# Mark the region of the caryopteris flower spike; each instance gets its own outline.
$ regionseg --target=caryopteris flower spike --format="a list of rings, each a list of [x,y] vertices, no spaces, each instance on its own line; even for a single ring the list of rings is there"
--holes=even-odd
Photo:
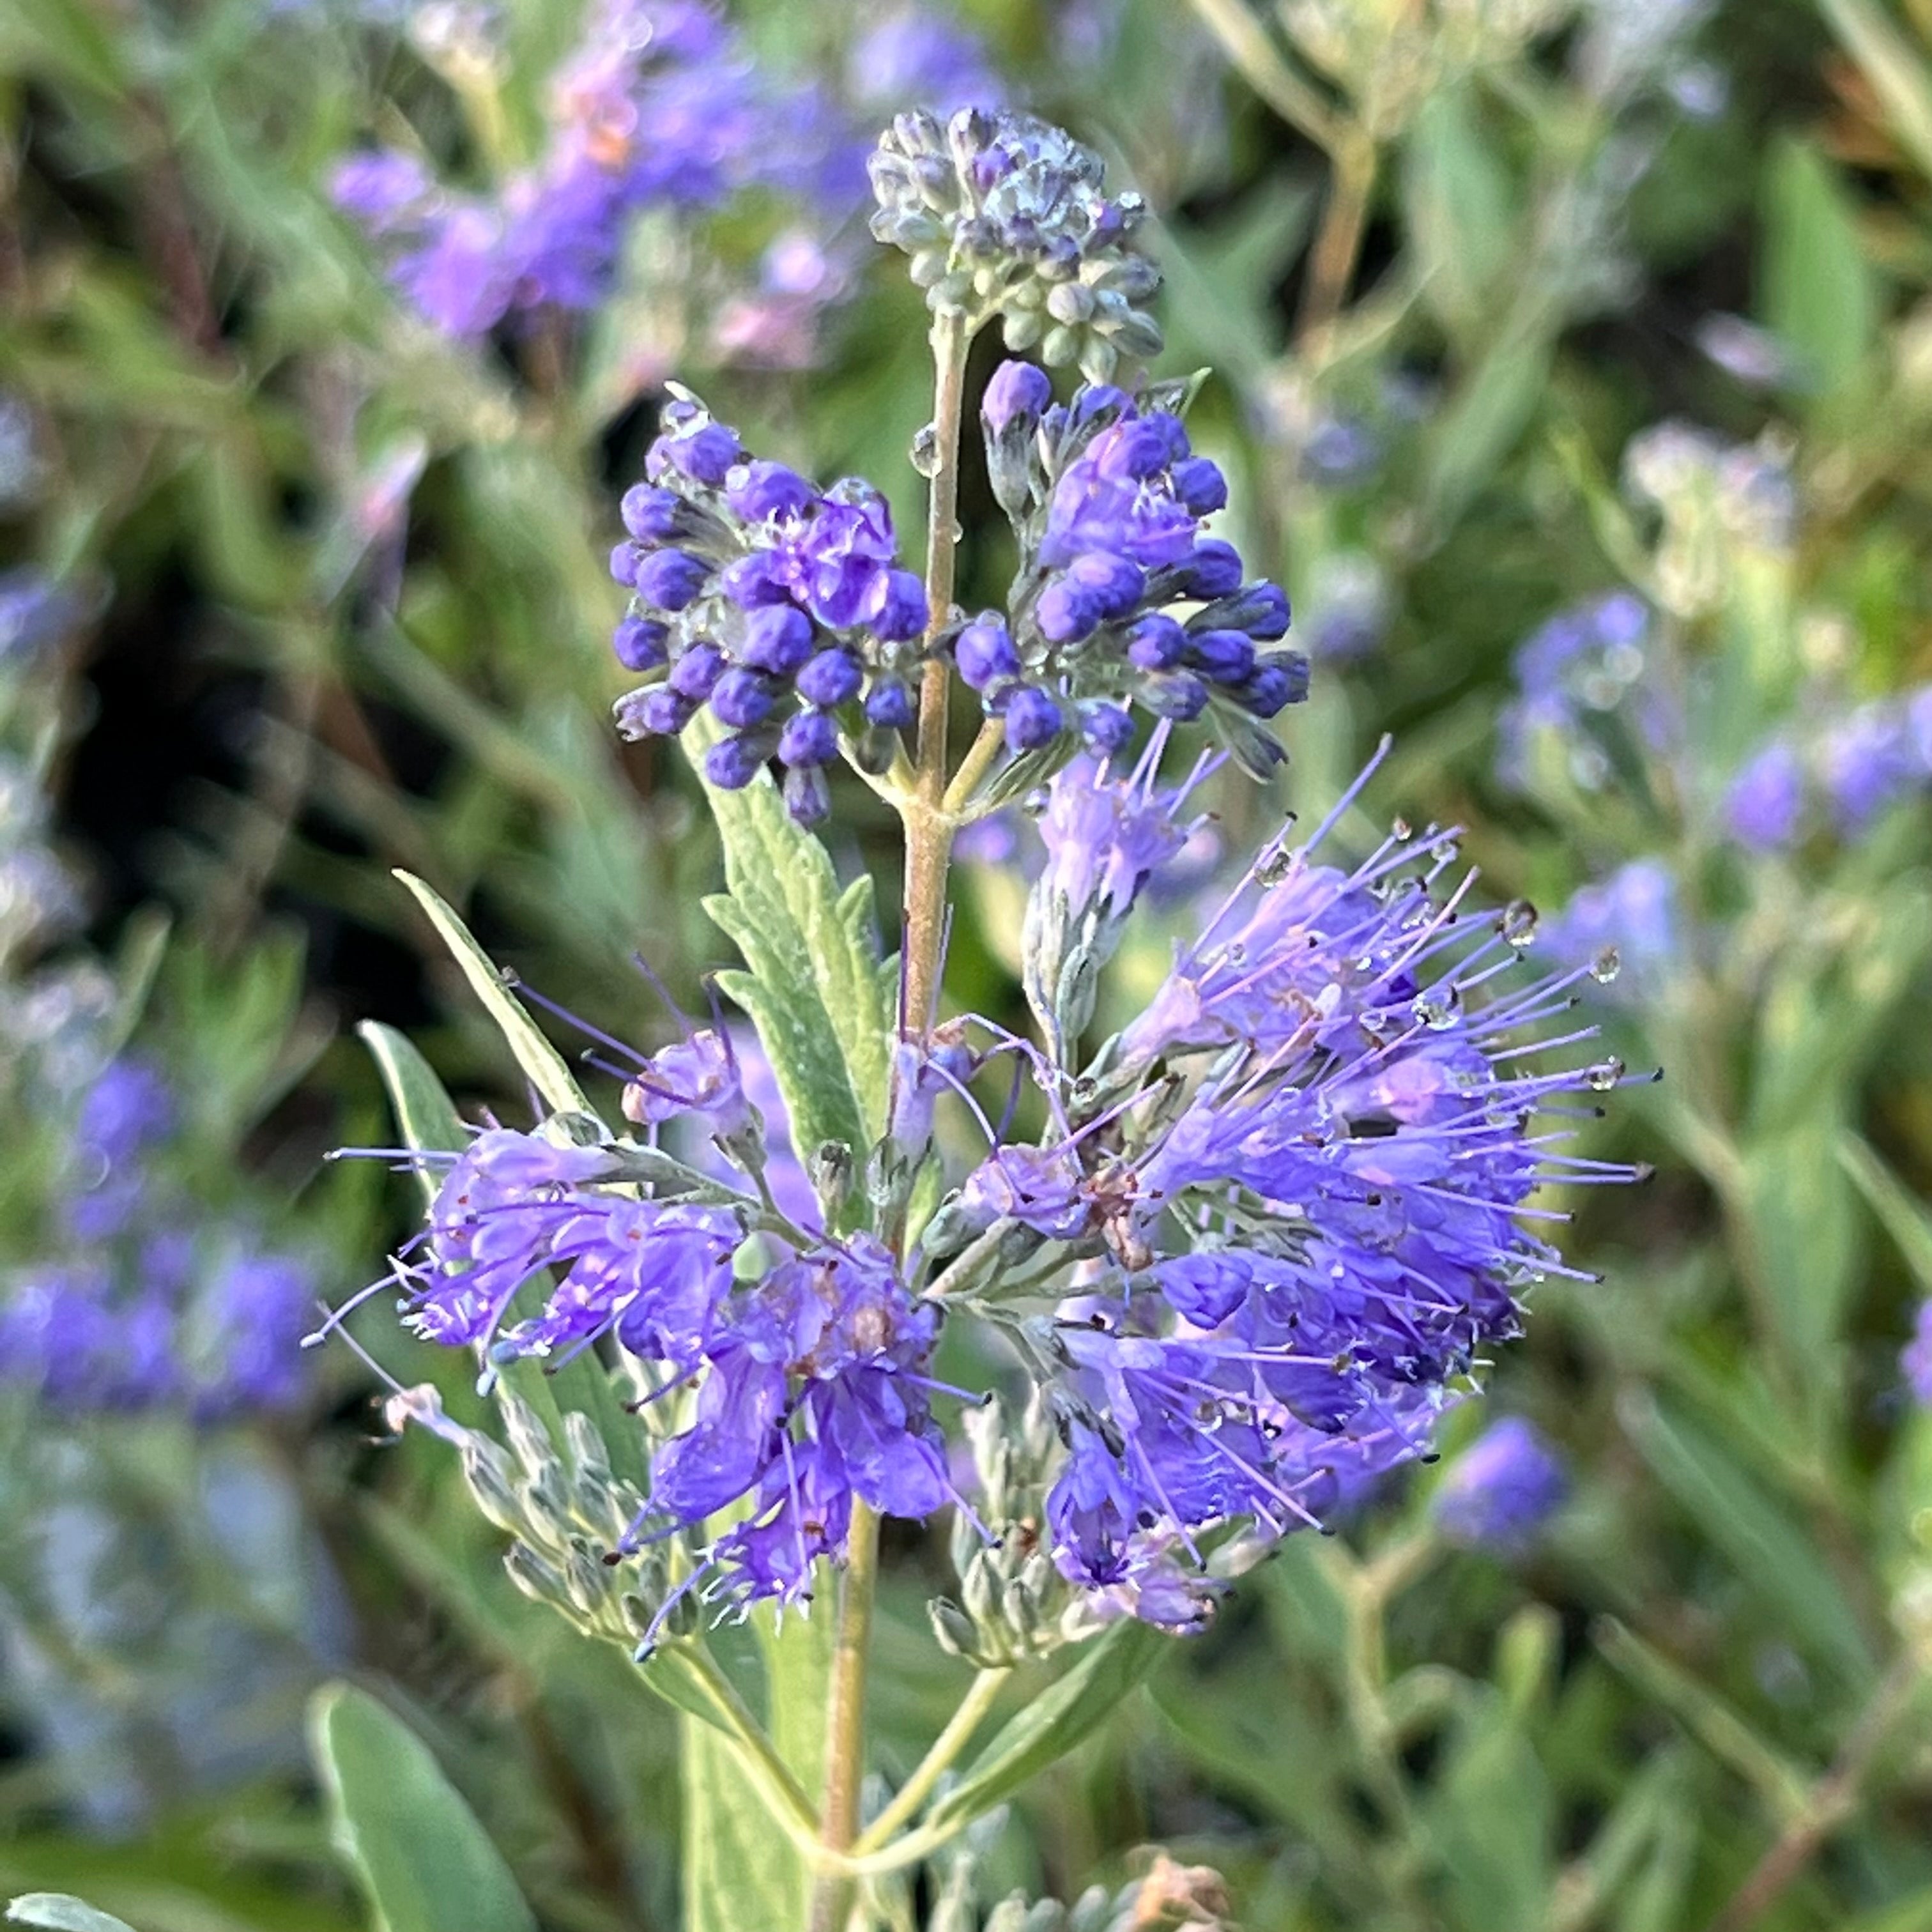
[[[649,1056],[592,1034],[618,1097],[601,1119],[440,903],[422,894],[548,1106],[530,1132],[492,1124],[443,1157],[426,1228],[387,1280],[417,1334],[472,1350],[504,1410],[512,1452],[466,1442],[464,1467],[524,1588],[674,1675],[703,1670],[702,1622],[811,1600],[838,1570],[814,1924],[844,1923],[845,1882],[861,1861],[923,1856],[919,1809],[1009,1669],[1126,1617],[1172,1631],[1198,1629],[1232,1579],[1284,1537],[1332,1522],[1392,1468],[1430,1455],[1437,1424],[1519,1329],[1528,1289],[1570,1269],[1548,1238],[1568,1216],[1538,1195],[1639,1178],[1577,1145],[1578,1122],[1628,1076],[1573,1010],[1615,952],[1538,976],[1521,970],[1537,920],[1525,904],[1480,915],[1453,833],[1398,830],[1352,866],[1329,856],[1373,764],[1305,841],[1282,833],[1186,925],[1164,978],[1110,1009],[1102,981],[1132,924],[1202,889],[1212,788],[1280,760],[1268,724],[1307,688],[1286,595],[1210,530],[1228,484],[1183,424],[1192,385],[1108,380],[1160,340],[1139,308],[1156,278],[1131,245],[1138,203],[1104,195],[1098,160],[1061,133],[1018,115],[898,118],[873,158],[877,234],[907,250],[933,311],[934,409],[913,459],[932,485],[923,575],[903,566],[882,493],[856,478],[826,488],[751,451],[686,391],[671,391],[611,566],[632,598],[614,647],[642,682],[616,706],[624,735],[684,735],[721,831],[728,892],[708,904],[743,962],[718,980],[754,1029],[723,1012]],[[930,1606],[938,1641],[982,1672],[926,1764],[869,1826],[861,1823],[865,1658],[885,1518],[919,1522],[952,1507],[957,1587]],[[1042,847],[1018,936],[1032,1039],[944,1000],[955,838],[1022,800]],[[1087,378],[1064,403],[1031,362],[999,366],[980,406],[991,490],[1016,533],[1018,567],[1002,610],[956,605],[959,458],[972,335],[998,316],[1009,341]],[[902,819],[905,911],[894,962],[870,923],[871,881],[842,882],[826,850],[789,820],[826,817],[842,758]],[[613,1453],[565,1470],[520,1391],[528,1359],[555,1369],[592,1352],[622,1403],[590,1430]],[[1550,1500],[1548,1471],[1505,1436],[1464,1476],[1505,1541]],[[1611,602],[1595,610],[1590,650],[1620,671],[1646,611]],[[968,749],[949,727],[955,676],[984,712]],[[976,1486],[948,1446],[968,1438]]]
[[[1274,584],[1250,581],[1233,546],[1207,534],[1207,520],[1228,501],[1226,479],[1212,460],[1194,454],[1180,416],[1186,385],[1155,385],[1137,398],[1108,386],[1084,385],[1065,406],[1053,405],[1044,374],[1029,364],[1007,362],[993,375],[982,405],[982,424],[994,490],[1014,526],[1022,559],[1006,614],[982,613],[952,639],[954,662],[989,715],[1003,718],[1008,748],[1018,754],[1082,740],[1102,754],[1122,751],[1134,735],[1130,704],[1161,719],[1185,722],[1207,716],[1248,769],[1263,773],[1281,754],[1264,722],[1307,694],[1306,659],[1280,644],[1290,626],[1289,600]]]
[[[1546,1274],[1570,1272],[1534,1228],[1565,1218],[1530,1202],[1539,1185],[1630,1180],[1636,1171],[1570,1154],[1562,1097],[1604,1092],[1630,1078],[1614,1060],[1540,1071],[1541,1054],[1589,1039],[1590,1027],[1558,1030],[1591,968],[1505,988],[1532,928],[1520,910],[1479,920],[1464,910],[1470,879],[1443,890],[1456,850],[1448,835],[1393,837],[1353,872],[1317,862],[1327,826],[1304,846],[1271,844],[1187,948],[1147,1006],[1064,1090],[1070,1118],[1046,1145],[997,1148],[934,1218],[926,1240],[946,1255],[1003,1227],[1017,1238],[1022,1264],[984,1272],[952,1299],[1018,1328],[1026,1358],[1049,1390],[1069,1454],[1048,1502],[1056,1558],[1068,1577],[1159,1622],[1196,1621],[1216,1582],[1212,1550],[1238,1523],[1265,1541],[1320,1520],[1352,1486],[1423,1452],[1436,1418],[1469,1383],[1488,1348],[1517,1333],[1522,1292]]]
[[[628,538],[612,553],[612,574],[633,594],[613,644],[625,668],[653,679],[618,700],[617,727],[627,738],[677,734],[703,710],[723,733],[704,754],[706,777],[723,789],[741,789],[775,758],[784,769],[786,802],[801,821],[822,818],[830,806],[824,770],[838,758],[842,743],[890,738],[916,718],[913,682],[924,656],[928,604],[918,577],[899,566],[891,516],[883,495],[850,478],[823,492],[782,464],[756,460],[694,398],[677,392],[646,458],[646,478],[626,493],[621,508]]]

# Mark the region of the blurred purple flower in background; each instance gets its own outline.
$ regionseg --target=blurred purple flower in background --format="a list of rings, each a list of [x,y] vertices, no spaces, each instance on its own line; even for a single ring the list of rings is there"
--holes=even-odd
[[[1676,880],[1664,860],[1648,857],[1629,861],[1602,880],[1578,889],[1559,914],[1542,922],[1538,938],[1552,957],[1570,966],[1598,964],[1600,982],[1621,968],[1628,992],[1651,993],[1678,956],[1680,944]]]
[[[316,1308],[316,1281],[305,1262],[261,1248],[245,1222],[210,1210],[162,1172],[182,1110],[159,1069],[151,1061],[125,1054],[108,1063],[85,1090],[73,1115],[50,1210],[49,1253],[19,1269],[0,1297],[0,1378],[34,1390],[54,1408],[72,1413],[177,1408],[205,1424],[287,1408],[298,1400],[307,1380],[298,1345]]]
[[[1922,1406],[1932,1408],[1932,1298],[1920,1304],[1916,1320],[1913,1336],[1900,1353],[1900,1366],[1908,1387],[1916,1402]]]
[[[1665,753],[1677,742],[1681,724],[1676,704],[1658,680],[1652,635],[1653,616],[1643,600],[1629,591],[1615,591],[1585,601],[1545,622],[1518,648],[1514,662],[1519,697],[1505,708],[1499,721],[1498,778],[1514,790],[1531,789],[1536,774],[1540,746],[1546,741],[1558,751],[1570,780],[1585,790],[1600,790],[1611,778],[1616,734],[1640,754]]]
[[[1732,782],[1725,803],[1725,819],[1733,838],[1750,850],[1764,852],[1790,846],[1798,831],[1804,803],[1804,772],[1798,753],[1788,740],[1780,736],[1770,740],[1748,760]]]
[[[1432,1515],[1444,1536],[1459,1545],[1504,1555],[1520,1554],[1532,1545],[1568,1494],[1568,1480],[1563,1464],[1542,1434],[1526,1419],[1510,1415],[1493,1421],[1451,1464],[1432,1498]]]

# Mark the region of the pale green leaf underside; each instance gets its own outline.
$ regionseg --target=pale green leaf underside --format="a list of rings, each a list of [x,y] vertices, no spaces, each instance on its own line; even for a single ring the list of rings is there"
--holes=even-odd
[[[310,1704],[309,1725],[312,1752],[326,1792],[334,1842],[368,1898],[378,1932],[536,1932],[536,1922],[500,1855],[424,1744],[374,1699],[349,1685],[336,1683],[320,1690]]]
[[[500,970],[477,944],[458,915],[433,888],[412,875],[400,871],[395,874],[414,896],[449,949],[474,992],[502,1032],[520,1070],[548,1106],[554,1112],[586,1113],[591,1111],[566,1062],[538,1028],[507,986]]]
[[[365,1020],[356,1030],[374,1059],[392,1104],[404,1145],[424,1152],[460,1152],[468,1145],[470,1136],[437,1075],[412,1042],[401,1034],[379,1022]],[[428,1201],[434,1203],[440,1170],[419,1166],[417,1177]]]
[[[69,1894],[41,1892],[17,1896],[9,1904],[4,1918],[10,1922],[42,1929],[42,1932],[133,1932],[124,1921],[100,1910]]]

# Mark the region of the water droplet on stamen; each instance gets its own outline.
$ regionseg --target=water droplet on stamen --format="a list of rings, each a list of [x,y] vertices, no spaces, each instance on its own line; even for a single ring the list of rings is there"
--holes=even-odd
[[[1258,881],[1264,886],[1271,886],[1285,879],[1292,868],[1294,860],[1289,852],[1278,847],[1271,850],[1257,866],[1256,874]]]
[[[1622,1078],[1626,1070],[1624,1061],[1613,1056],[1602,1062],[1591,1066],[1586,1070],[1586,1077],[1588,1087],[1594,1090],[1605,1091],[1614,1088]]]
[[[1591,976],[1599,983],[1607,984],[1616,980],[1621,969],[1620,954],[1614,946],[1608,946],[1598,952],[1590,965]]]
[[[1414,838],[1413,827],[1406,818],[1398,817],[1394,820],[1390,828],[1392,837],[1398,842],[1406,842]]]
[[[1535,907],[1528,900],[1520,898],[1510,902],[1498,918],[1498,931],[1509,944],[1520,951],[1526,950],[1534,943],[1540,918]]]

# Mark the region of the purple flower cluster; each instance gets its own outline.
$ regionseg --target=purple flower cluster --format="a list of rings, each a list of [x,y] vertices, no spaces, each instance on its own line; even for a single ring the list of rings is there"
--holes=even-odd
[[[786,802],[801,821],[823,817],[829,802],[824,770],[838,755],[840,734],[889,733],[910,727],[917,716],[914,676],[924,654],[928,604],[919,578],[899,566],[892,519],[884,498],[863,482],[848,478],[824,492],[780,463],[751,460],[733,433],[682,393],[664,410],[663,430],[648,453],[646,481],[626,493],[621,507],[629,538],[613,552],[612,574],[633,593],[613,640],[618,658],[630,670],[662,676],[618,701],[618,728],[627,738],[678,733],[704,707],[727,734],[705,753],[706,775],[724,789],[742,788],[775,756],[787,768]]]
[[[631,1358],[652,1421],[650,1492],[610,1559],[676,1536],[692,1552],[683,1585],[654,1609],[647,1645],[686,1592],[730,1610],[808,1593],[816,1559],[841,1554],[854,1503],[916,1519],[955,1501],[930,1373],[942,1316],[986,1322],[1018,1353],[1065,1448],[1044,1503],[1046,1548],[1064,1580],[1101,1605],[1178,1628],[1198,1625],[1213,1608],[1220,1546],[1268,1542],[1332,1514],[1386,1471],[1418,1456],[1491,1348],[1516,1333],[1523,1292],[1565,1266],[1534,1227],[1565,1217],[1531,1202],[1540,1185],[1623,1182],[1635,1171],[1568,1152],[1566,1096],[1601,1094],[1627,1078],[1618,1061],[1526,1071],[1592,1028],[1550,1036],[1602,963],[1508,987],[1504,979],[1534,934],[1526,908],[1471,920],[1451,837],[1400,830],[1353,872],[1316,862],[1334,818],[1302,846],[1275,841],[1205,923],[1138,1017],[1080,1067],[1066,973],[1048,985],[1048,956],[1087,974],[1192,830],[1183,787],[1159,784],[1162,734],[1137,765],[1062,771],[1041,814],[1048,856],[1028,919],[1029,977],[1053,1051],[1046,1054],[983,1021],[957,1022],[898,1054],[889,1145],[866,1162],[869,1173],[916,1172],[949,1091],[979,1119],[989,1151],[935,1212],[903,1263],[872,1232],[842,1231],[819,1203],[794,1212],[768,1184],[783,1118],[775,1093],[754,1105],[742,1056],[723,1030],[698,1030],[623,1073],[627,1138],[573,1115],[527,1133],[492,1126],[449,1162],[424,1232],[392,1277],[416,1332],[494,1364],[615,1346]],[[1009,1138],[976,1112],[972,1083],[1000,1056],[1033,1076],[1050,1129],[1036,1144]]]
[[[1924,686],[1893,698],[1871,700],[1852,708],[1818,707],[1808,716],[1803,734],[1790,726],[1771,736],[1738,769],[1725,796],[1724,815],[1730,835],[1749,850],[1766,852],[1789,848],[1802,836],[1808,822],[1826,821],[1840,837],[1856,838],[1903,800],[1932,788],[1932,686]]]
[[[58,1193],[57,1252],[17,1274],[0,1304],[0,1378],[34,1388],[51,1406],[68,1412],[179,1408],[203,1423],[288,1407],[302,1391],[300,1340],[315,1305],[315,1286],[307,1268],[289,1256],[259,1250],[242,1226],[209,1220],[157,1172],[176,1129],[176,1101],[155,1068],[126,1056],[109,1064],[83,1096],[73,1124]]]
[[[484,196],[455,194],[435,180],[416,156],[387,149],[363,153],[343,164],[334,181],[337,202],[392,251],[392,276],[412,304],[440,330],[460,338],[482,336],[510,314],[548,305],[581,310],[599,303],[612,280],[629,222],[646,207],[700,212],[755,184],[790,188],[822,143],[787,138],[788,122],[810,117],[810,98],[785,94],[764,82],[726,24],[697,0],[596,0],[583,43],[554,77],[546,144],[537,161]]]
[[[1619,758],[1666,752],[1677,743],[1681,724],[1676,705],[1658,680],[1651,610],[1640,597],[1620,590],[1588,600],[1547,621],[1518,649],[1514,663],[1519,695],[1501,714],[1498,777],[1513,790],[1528,790],[1535,778],[1540,746],[1552,742],[1558,748],[1569,780],[1588,790],[1601,790],[1610,782]]]
[[[1046,858],[1029,894],[1022,934],[1022,983],[1053,1056],[1064,1060],[1090,1019],[1099,973],[1117,950],[1133,907],[1150,882],[1170,872],[1175,861],[1208,829],[1209,815],[1186,812],[1187,800],[1224,760],[1204,754],[1180,786],[1162,788],[1157,776],[1171,730],[1163,722],[1131,768],[1118,770],[1112,760],[1076,756],[1050,783],[1036,822]]]
[[[1084,385],[1068,406],[1055,405],[1045,374],[1028,363],[1006,362],[993,375],[981,416],[994,488],[1020,538],[1023,562],[1007,617],[985,612],[956,634],[951,647],[962,676],[1004,724],[1013,752],[1040,751],[1075,730],[1101,753],[1122,750],[1132,735],[1131,702],[1162,718],[1187,722],[1208,714],[1247,762],[1266,762],[1273,746],[1258,724],[1306,694],[1306,663],[1298,652],[1272,649],[1289,627],[1288,600],[1272,583],[1248,583],[1234,547],[1204,533],[1205,520],[1227,502],[1226,479],[1213,460],[1195,454],[1166,388],[1138,400],[1108,385]]]
[[[1630,1180],[1634,1171],[1566,1154],[1562,1128],[1539,1129],[1538,1112],[1565,1094],[1606,1091],[1627,1077],[1615,1060],[1542,1073],[1517,1070],[1541,1029],[1570,1010],[1590,968],[1546,976],[1510,993],[1491,991],[1529,936],[1517,910],[1477,929],[1457,914],[1468,883],[1442,898],[1432,889],[1455,858],[1453,841],[1402,835],[1350,874],[1314,862],[1309,848],[1272,845],[1177,962],[1149,1005],[1074,1084],[1058,1139],[1045,1148],[998,1149],[936,1220],[937,1238],[952,1245],[1006,1226],[1018,1239],[1065,1245],[1083,1271],[1030,1344],[1051,1384],[1070,1457],[1048,1500],[1056,1556],[1066,1576],[1159,1622],[1196,1622],[1211,1602],[1204,1538],[1244,1520],[1264,1538],[1317,1521],[1370,1475],[1421,1453],[1434,1420],[1489,1347],[1516,1332],[1522,1290],[1564,1265],[1524,1221],[1563,1218],[1528,1205],[1539,1184]]]
[[[1504,1555],[1520,1554],[1529,1547],[1568,1493],[1568,1475],[1559,1458],[1533,1424],[1513,1415],[1496,1420],[1456,1457],[1432,1498],[1432,1514],[1442,1534],[1454,1544]]]
[[[628,1140],[585,1145],[496,1127],[482,1132],[450,1166],[439,1188],[425,1233],[400,1270],[407,1323],[428,1340],[471,1348],[485,1360],[566,1359],[606,1337],[628,1353],[679,1418],[656,1442],[650,1498],[612,1559],[743,1505],[734,1525],[705,1546],[683,1588],[734,1608],[768,1597],[793,1602],[808,1594],[814,1561],[842,1549],[855,1497],[886,1514],[922,1519],[953,1499],[943,1442],[929,1411],[927,1368],[940,1324],[938,1306],[913,1297],[884,1246],[863,1233],[840,1239],[764,1208],[750,1190],[766,1165],[733,1048],[717,1034],[702,1030],[640,1065],[625,1092],[626,1112],[653,1130],[676,1126],[712,1143],[738,1188],[715,1184]],[[752,1272],[734,1264],[755,1234],[764,1264]],[[673,1606],[660,1606],[647,1646]]]

